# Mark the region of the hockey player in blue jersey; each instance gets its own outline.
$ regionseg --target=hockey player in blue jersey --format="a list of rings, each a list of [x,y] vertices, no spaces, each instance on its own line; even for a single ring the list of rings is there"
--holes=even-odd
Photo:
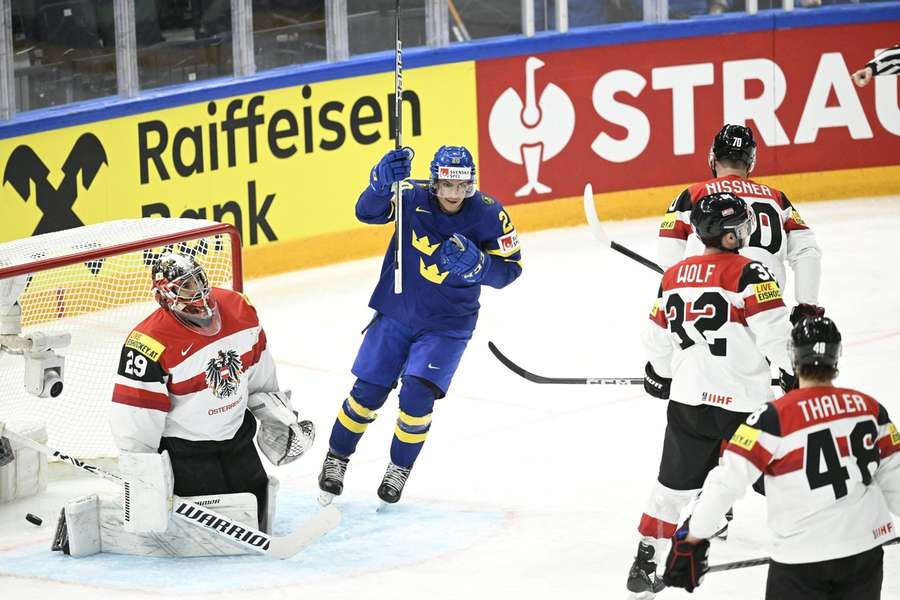
[[[433,157],[428,181],[404,181],[410,175],[413,150],[406,148],[389,151],[370,172],[370,183],[357,200],[356,217],[367,224],[387,224],[395,219],[391,185],[399,181],[402,194],[402,261],[403,293],[394,294],[394,261],[396,242],[393,237],[382,264],[381,275],[368,305],[377,312],[366,332],[352,369],[357,380],[340,408],[329,439],[329,449],[319,477],[320,502],[325,505],[342,492],[348,461],[366,429],[400,380],[399,413],[390,451],[390,461],[377,494],[386,503],[397,503],[430,428],[435,400],[444,397],[476,325],[482,285],[503,289],[521,274],[519,245],[515,228],[504,208],[494,199],[476,190],[476,169],[471,153],[462,146],[441,146]]]

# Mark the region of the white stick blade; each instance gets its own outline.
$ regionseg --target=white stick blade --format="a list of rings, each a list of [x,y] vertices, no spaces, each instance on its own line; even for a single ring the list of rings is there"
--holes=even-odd
[[[600,222],[594,202],[594,198],[591,184],[587,183],[584,189],[583,206],[587,222],[594,236],[603,246],[608,248],[610,244],[609,240]]]
[[[291,534],[282,538],[273,536],[268,553],[273,558],[286,559],[294,556],[326,534],[338,526],[342,517],[340,511],[332,504],[318,512]]]

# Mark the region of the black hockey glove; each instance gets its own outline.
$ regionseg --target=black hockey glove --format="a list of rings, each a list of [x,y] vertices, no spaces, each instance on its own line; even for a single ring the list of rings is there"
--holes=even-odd
[[[796,325],[801,320],[806,317],[824,316],[825,312],[824,308],[816,305],[808,304],[799,304],[791,310],[789,319],[792,325]]]
[[[798,388],[798,383],[797,376],[792,374],[788,373],[782,369],[780,372],[779,380],[779,384],[784,393],[787,393],[792,390]]]
[[[651,363],[647,362],[645,368],[644,388],[647,394],[659,399],[668,400],[670,395],[670,391],[672,379],[660,376],[654,370]]]
[[[690,593],[701,584],[705,574],[709,569],[708,565],[709,541],[703,540],[695,544],[684,541],[688,531],[686,527],[682,527],[673,535],[671,548],[667,558],[663,580],[667,586],[683,588]]]

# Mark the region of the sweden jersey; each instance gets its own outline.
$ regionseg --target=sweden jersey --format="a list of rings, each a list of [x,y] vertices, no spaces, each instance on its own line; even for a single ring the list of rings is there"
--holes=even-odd
[[[404,181],[401,185],[403,192],[402,270],[403,294],[394,294],[394,271],[395,240],[393,236],[385,255],[379,280],[369,303],[371,308],[414,329],[443,330],[474,330],[478,316],[481,284],[501,289],[516,279],[521,273],[521,254],[516,230],[508,214],[497,200],[478,191],[464,201],[461,210],[451,215],[443,212],[426,181]],[[462,234],[492,258],[490,265],[480,284],[472,284],[453,274],[441,269],[439,246],[455,233]],[[356,216],[362,223],[385,224],[394,220],[394,206],[391,195],[381,196],[367,186],[356,203]]]

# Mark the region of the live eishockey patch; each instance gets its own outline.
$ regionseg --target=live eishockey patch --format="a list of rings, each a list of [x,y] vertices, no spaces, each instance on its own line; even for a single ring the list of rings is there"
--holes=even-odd
[[[741,424],[729,442],[748,451],[754,447],[759,437],[761,430],[750,427],[745,424]]]
[[[782,298],[780,290],[776,282],[771,281],[767,282],[754,284],[754,290],[757,302],[762,303]]]
[[[900,445],[900,433],[897,428],[893,423],[888,423],[888,429],[891,439],[892,445]]]

